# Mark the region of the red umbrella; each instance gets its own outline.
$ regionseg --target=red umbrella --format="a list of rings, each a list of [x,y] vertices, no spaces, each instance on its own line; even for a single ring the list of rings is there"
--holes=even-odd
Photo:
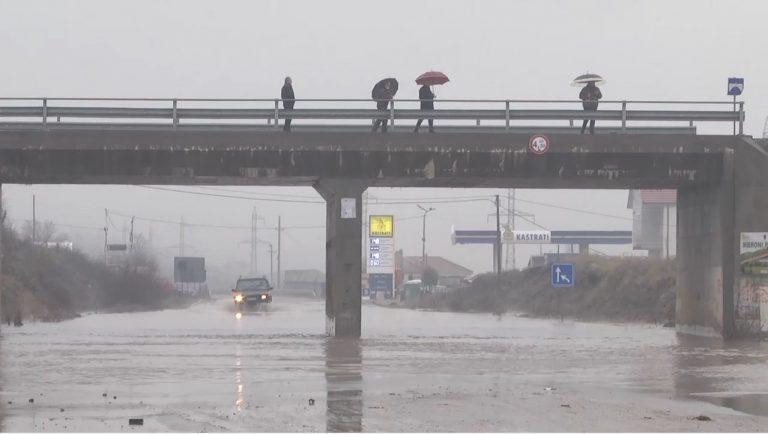
[[[422,85],[441,85],[449,81],[449,79],[444,73],[436,71],[429,71],[422,74],[415,80],[417,84]]]

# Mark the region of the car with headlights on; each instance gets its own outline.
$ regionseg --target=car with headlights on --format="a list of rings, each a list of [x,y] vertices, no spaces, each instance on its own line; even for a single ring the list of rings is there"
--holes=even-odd
[[[236,308],[240,309],[265,307],[272,302],[272,297],[271,292],[273,288],[265,277],[253,277],[247,278],[239,277],[234,289],[232,289],[233,300],[235,304]]]

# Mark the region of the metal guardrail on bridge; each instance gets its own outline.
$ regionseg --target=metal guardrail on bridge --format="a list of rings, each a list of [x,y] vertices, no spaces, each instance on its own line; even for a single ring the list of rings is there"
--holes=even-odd
[[[684,122],[692,129],[695,122],[722,122],[734,124],[734,133],[743,134],[744,102],[718,101],[600,101],[601,111],[585,111],[580,108],[581,101],[563,100],[434,100],[438,107],[461,105],[461,108],[440,108],[433,110],[423,110],[408,107],[418,106],[419,100],[407,99],[392,100],[387,110],[347,107],[363,103],[372,104],[371,99],[295,99],[298,108],[291,110],[281,109],[281,99],[167,99],[145,98],[44,98],[0,98],[0,128],[48,128],[68,125],[84,127],[146,127],[148,122],[155,126],[179,127],[183,125],[202,125],[200,121],[214,122],[217,126],[224,126],[223,121],[236,122],[259,121],[276,128],[280,119],[305,119],[326,121],[326,124],[342,125],[344,121],[387,119],[395,126],[395,121],[425,118],[452,121],[474,121],[478,127],[482,121],[493,122],[507,130],[514,129],[512,123],[518,121],[567,121],[572,128],[575,121],[587,120],[614,121],[620,124],[619,131],[629,132],[628,122]],[[686,110],[642,110],[634,107],[650,106],[685,106]],[[697,110],[689,108],[707,105],[726,109],[712,110]],[[234,105],[248,105],[249,107],[231,107]],[[318,107],[333,104],[332,108]]]

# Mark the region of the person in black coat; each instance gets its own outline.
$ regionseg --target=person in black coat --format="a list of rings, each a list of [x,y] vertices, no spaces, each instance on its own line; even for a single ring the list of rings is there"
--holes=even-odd
[[[435,96],[431,89],[428,85],[423,85],[419,90],[420,106],[421,110],[434,110],[434,103],[433,101]],[[429,131],[430,133],[434,133],[433,122],[433,118],[428,119]],[[421,125],[424,119],[418,119],[414,132],[418,133]]]
[[[586,86],[580,91],[579,97],[582,101],[584,111],[596,111],[598,107],[598,100],[602,98],[601,90],[595,85],[595,82],[588,82]],[[590,128],[590,134],[594,134],[595,122],[594,118],[590,120],[586,119],[583,122],[581,130],[581,134],[584,134],[588,123]]]
[[[285,82],[281,90],[281,98],[283,102],[283,108],[286,110],[291,110],[294,108],[295,98],[294,92],[292,86],[292,81],[291,77],[286,77]],[[287,117],[286,116],[283,130],[287,132],[290,131],[292,119]]]

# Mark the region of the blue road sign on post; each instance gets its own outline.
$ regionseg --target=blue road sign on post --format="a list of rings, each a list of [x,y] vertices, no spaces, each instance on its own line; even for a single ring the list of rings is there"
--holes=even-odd
[[[730,77],[728,80],[727,94],[735,97],[742,94],[744,87],[744,78],[740,78]]]
[[[573,264],[551,264],[551,283],[553,287],[573,287],[575,282],[574,269]]]

